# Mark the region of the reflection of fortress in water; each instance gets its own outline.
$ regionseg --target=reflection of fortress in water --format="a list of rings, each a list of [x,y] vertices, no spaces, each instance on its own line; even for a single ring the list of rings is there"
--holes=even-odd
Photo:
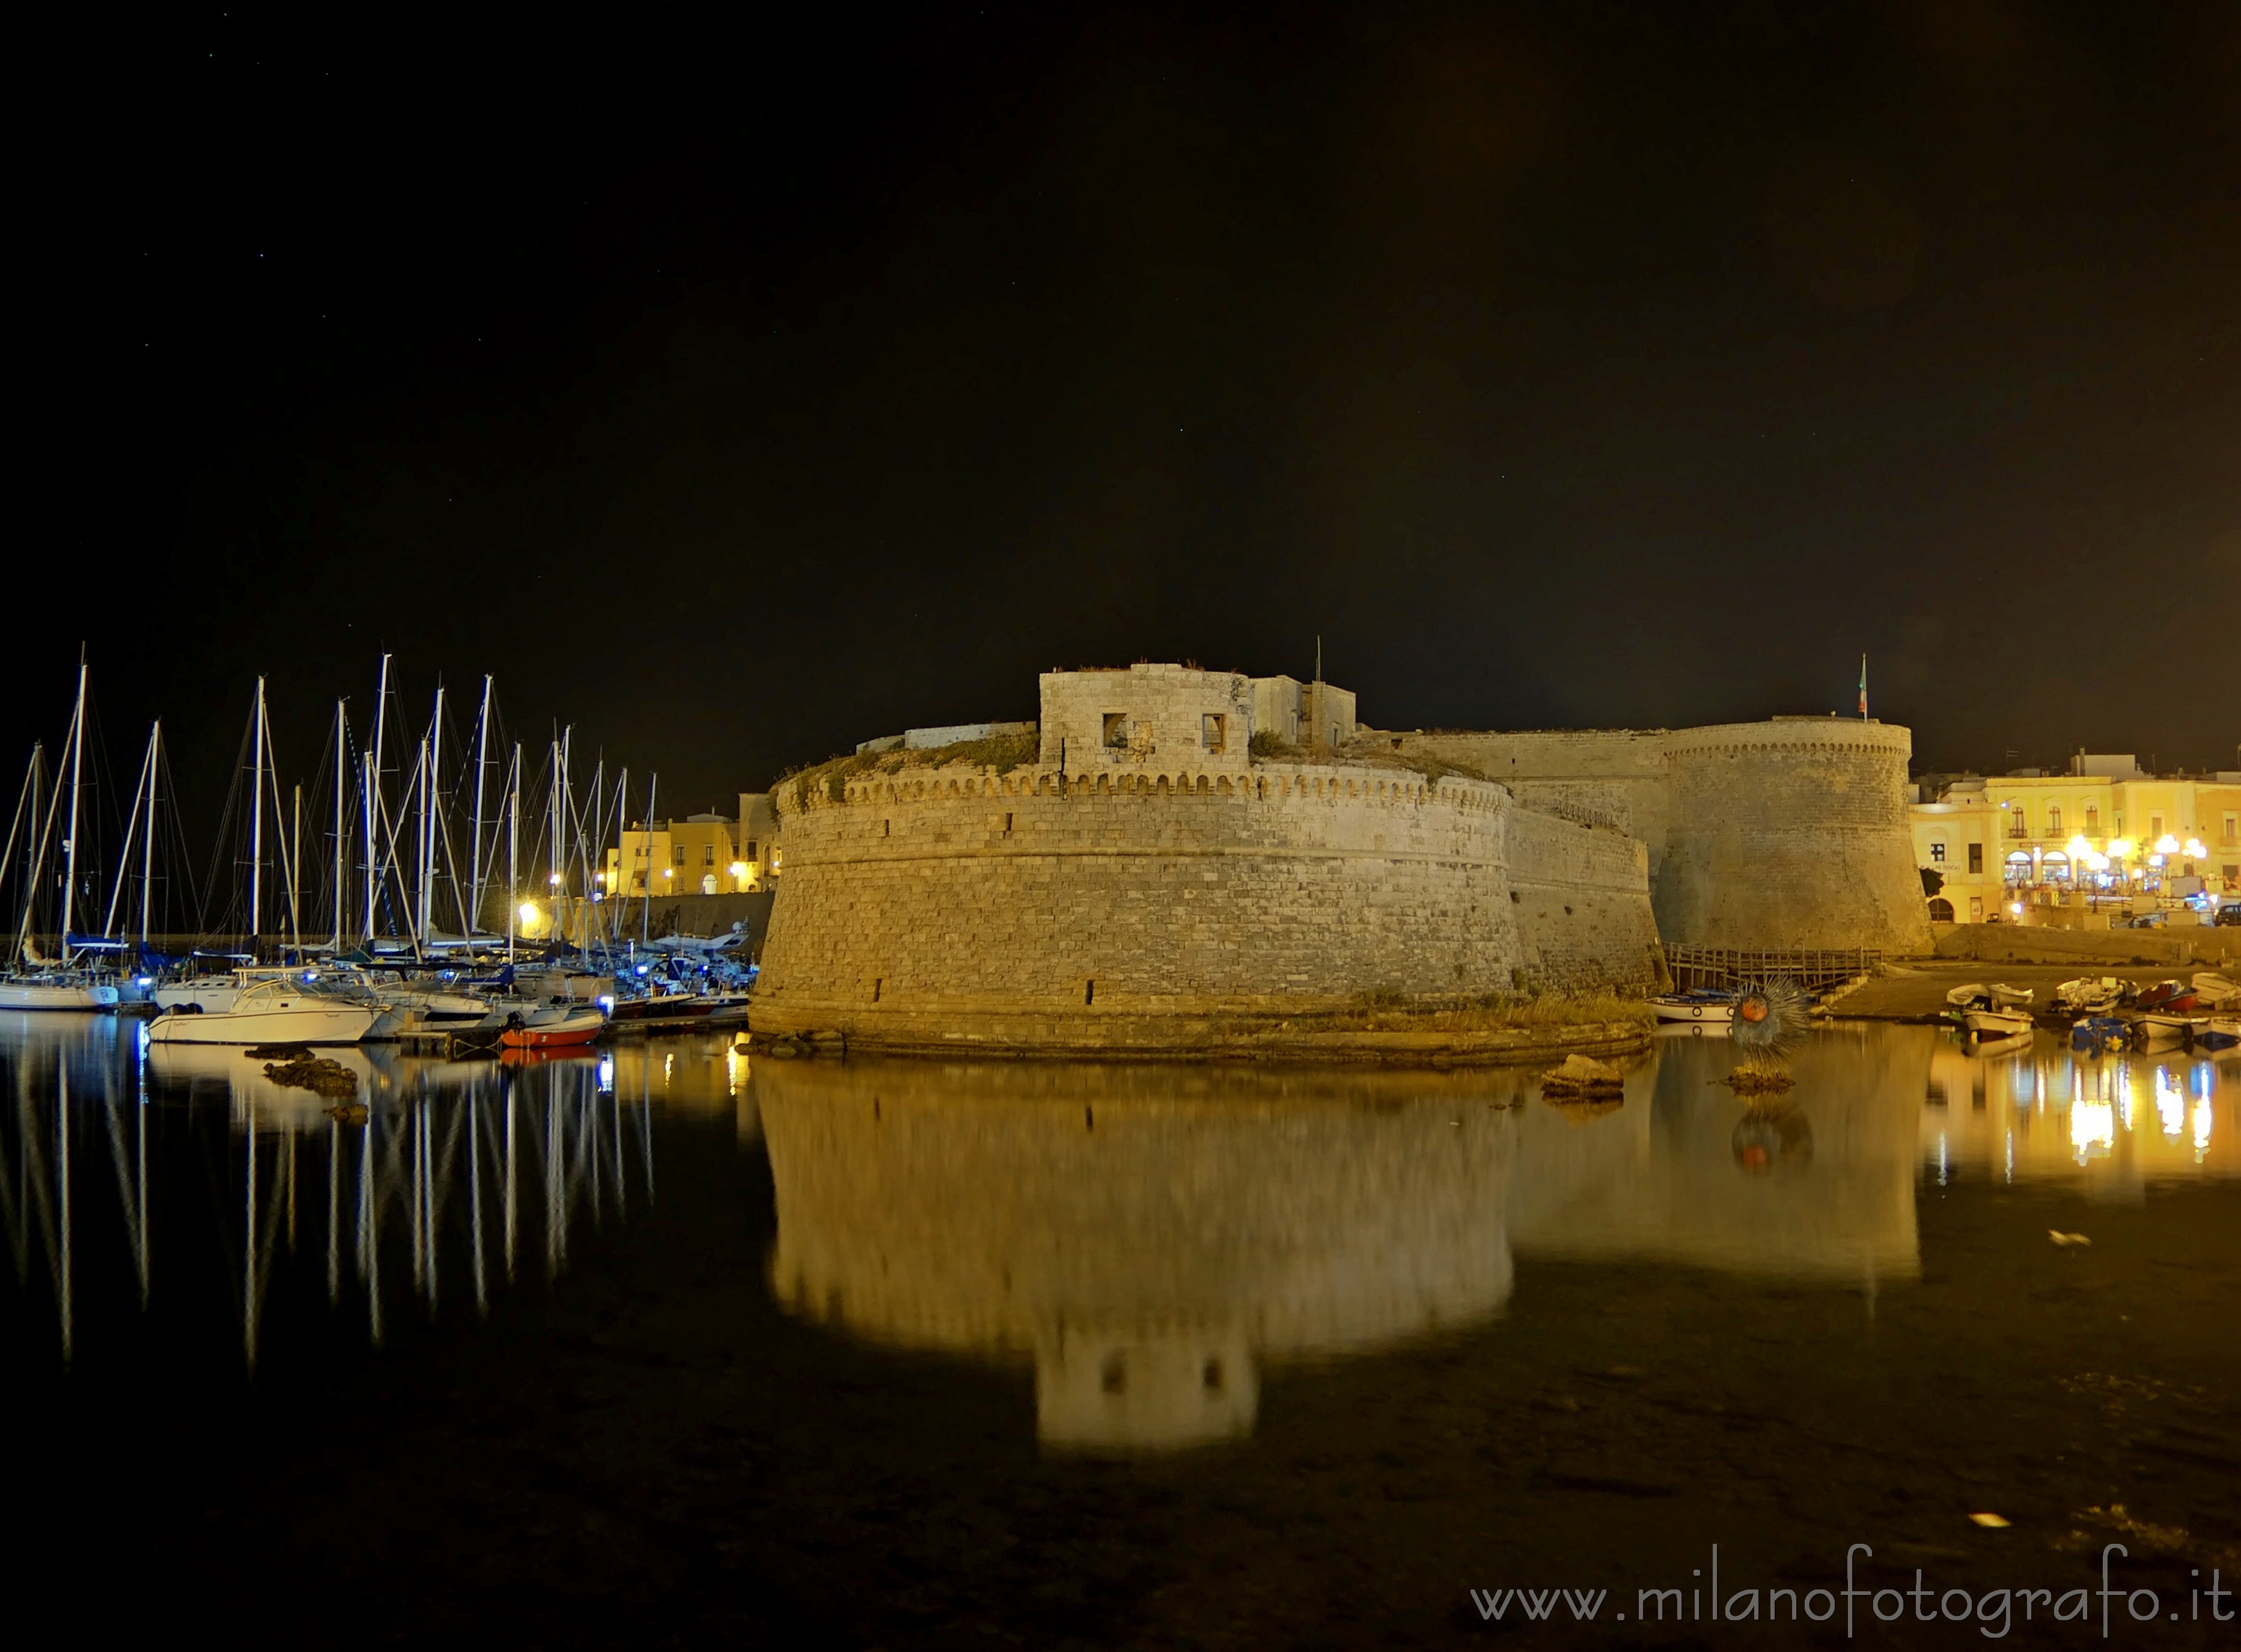
[[[1640,1258],[1848,1283],[1915,1272],[1914,1144],[1927,1055],[1875,1057],[1847,1038],[1811,1046],[1799,1063],[1798,1107],[1761,1134],[1710,1077],[1726,1050],[1672,1046],[1629,1078],[1624,1104],[1595,1117],[1559,1112],[1515,1075],[759,1063],[753,1076],[778,1199],[773,1288],[793,1310],[880,1341],[1034,1363],[1040,1435],[1058,1448],[1158,1449],[1241,1435],[1254,1427],[1261,1363],[1369,1350],[1492,1316],[1511,1296],[1514,1256]]]

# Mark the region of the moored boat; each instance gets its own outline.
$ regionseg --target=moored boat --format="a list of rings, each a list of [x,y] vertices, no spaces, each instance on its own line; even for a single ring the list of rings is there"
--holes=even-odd
[[[265,980],[241,987],[228,1007],[218,1010],[175,1008],[164,1011],[147,1025],[150,1043],[225,1044],[351,1044],[363,1040],[382,1013],[379,1007],[314,991],[297,980]]]
[[[2125,1022],[2113,1016],[2095,1015],[2082,1018],[2075,1022],[2072,1028],[2072,1044],[2075,1048],[2099,1053],[2122,1047],[2129,1041],[2129,1029]]]
[[[2143,989],[2135,996],[2135,1005],[2140,1011],[2178,1014],[2196,1008],[2198,1002],[2196,991],[2190,984],[2175,980],[2168,980]]]
[[[596,1007],[560,1008],[513,1016],[499,1035],[499,1043],[507,1049],[551,1049],[588,1045],[596,1040],[607,1027],[607,1016]]]
[[[1956,1009],[1963,1010],[1991,1003],[1990,988],[1983,983],[1973,982],[1954,987],[1945,994],[1947,1004]]]
[[[2213,1012],[2241,1009],[2241,985],[2216,972],[2198,972],[2192,975],[2191,982],[2202,1009]]]
[[[2232,1014],[2220,1013],[2192,1018],[2191,1037],[2194,1045],[2212,1050],[2231,1048],[2241,1045],[2241,1013]]]
[[[2031,1017],[2020,1012],[1996,1009],[1978,1009],[1967,1012],[1963,1023],[1971,1036],[1985,1040],[2023,1036],[2030,1033],[2032,1027]]]
[[[2034,989],[2017,987],[2004,983],[1995,983],[1989,988],[1994,1008],[2011,1010],[2026,1009],[2032,1005],[2035,994]]]
[[[1709,990],[1662,995],[1650,1000],[1650,1007],[1658,1021],[1709,1026],[1731,1026],[1735,1006],[1730,995]]]
[[[50,975],[13,975],[0,979],[0,1010],[104,1011],[116,1009],[120,1000],[117,987],[67,974]]]
[[[2104,1014],[2116,1007],[2122,996],[2124,984],[2117,977],[2078,978],[2060,984],[2055,990],[2056,1001],[2064,1009],[2092,1015]]]
[[[2140,1013],[2131,1019],[2135,1036],[2143,1046],[2182,1041],[2190,1035],[2191,1029],[2189,1018],[2184,1014],[2163,1011]]]

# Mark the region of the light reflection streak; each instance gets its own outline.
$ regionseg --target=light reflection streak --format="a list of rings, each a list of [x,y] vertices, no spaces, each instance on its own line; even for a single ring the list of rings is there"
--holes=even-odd
[[[464,1254],[478,1315],[489,1312],[491,1246],[501,1248],[507,1282],[514,1281],[522,1172],[527,1170],[545,1189],[548,1274],[565,1269],[572,1224],[626,1216],[630,1157],[638,1156],[648,1201],[652,1194],[651,1119],[644,1104],[626,1131],[605,1063],[559,1060],[517,1072],[450,1062],[435,1080],[411,1058],[347,1051],[364,1081],[379,1079],[360,1124],[305,1092],[281,1088],[238,1050],[219,1048],[187,1071],[158,1060],[154,1078],[194,1099],[217,1090],[227,1097],[236,1148],[212,1166],[222,1180],[220,1232],[244,1369],[254,1373],[274,1280],[297,1249],[301,1219],[325,1221],[323,1272],[330,1304],[362,1291],[368,1341],[379,1348],[388,1329],[384,1252],[405,1248],[411,1291],[431,1317],[440,1310],[445,1259]],[[77,1224],[110,1219],[105,1197],[86,1207],[78,1181],[89,1174],[111,1187],[138,1308],[150,1307],[154,1282],[150,1198],[151,1066],[137,1039],[79,1025],[40,1031],[0,1047],[13,1070],[15,1107],[0,1120],[0,1211],[20,1285],[43,1274],[64,1363],[79,1354]],[[86,1165],[74,1148],[83,1116],[105,1146],[108,1170]],[[299,1212],[298,1181],[304,1174],[324,1177],[326,1195]],[[517,1127],[525,1109],[534,1127]]]

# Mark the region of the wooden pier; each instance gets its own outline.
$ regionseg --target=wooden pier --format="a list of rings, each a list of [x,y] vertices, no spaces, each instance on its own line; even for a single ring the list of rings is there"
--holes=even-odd
[[[1809,993],[1820,993],[1874,971],[1883,963],[1883,951],[1873,948],[1819,949],[1772,949],[1723,947],[1676,943],[1664,949],[1676,991],[1700,988],[1726,991],[1785,978]]]

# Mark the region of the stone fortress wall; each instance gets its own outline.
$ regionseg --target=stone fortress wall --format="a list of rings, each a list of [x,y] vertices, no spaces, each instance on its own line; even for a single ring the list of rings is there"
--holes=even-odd
[[[1662,976],[1662,942],[1928,951],[1930,939],[1905,815],[1908,730],[1863,720],[1804,719],[1647,732],[1400,733],[1364,729],[1343,748],[1252,747],[1258,710],[1302,699],[1300,685],[1166,664],[1045,675],[1039,724],[958,754],[880,742],[779,788],[786,875],[763,954],[753,1023],[766,1033],[832,1033],[886,1048],[1172,1053],[1369,1005],[1428,1007],[1523,987],[1641,988]]]
[[[1522,811],[1502,786],[1318,753],[1253,757],[1253,679],[1167,665],[1046,675],[1036,760],[1013,765],[859,760],[779,789],[787,871],[765,950],[754,1020],[759,1032],[839,1032],[864,1045],[927,1049],[1168,1050],[1243,1022],[1270,1025],[1381,999],[1426,1001],[1543,986],[1649,985],[1659,971],[1643,856],[1623,833]]]
[[[1503,733],[1367,731],[1365,739],[1402,753],[1470,766],[1505,783],[1521,804],[1569,819],[1607,822],[1641,840],[1646,854],[1658,932],[1664,941],[1749,947],[1877,947],[1897,952],[1928,952],[1931,940],[1909,830],[1905,792],[1911,732],[1897,726],[1850,719],[1797,717],[1676,731],[1570,731]]]

